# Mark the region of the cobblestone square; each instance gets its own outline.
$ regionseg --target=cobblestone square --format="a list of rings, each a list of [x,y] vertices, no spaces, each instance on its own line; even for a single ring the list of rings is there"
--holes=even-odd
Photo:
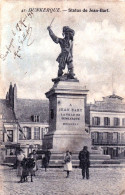
[[[44,169],[40,169],[36,172],[36,176],[33,178],[34,180],[31,184],[30,179],[31,178],[28,178],[28,182],[24,183],[18,183],[19,179],[16,174],[16,170],[13,169],[8,167],[1,167],[0,170],[0,194],[3,195],[125,195],[125,168],[90,168],[90,179],[88,180],[83,180],[81,174],[81,170],[77,168],[72,171],[69,178],[66,178],[66,174],[63,170],[63,168],[53,168],[49,169],[45,173]]]

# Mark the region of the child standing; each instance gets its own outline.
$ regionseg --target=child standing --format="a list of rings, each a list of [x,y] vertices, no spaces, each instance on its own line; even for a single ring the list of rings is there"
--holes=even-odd
[[[66,178],[70,177],[69,176],[69,172],[72,171],[72,160],[71,162],[72,158],[71,153],[68,151],[67,150],[64,158],[65,165],[64,166],[64,171],[67,171],[67,175]]]

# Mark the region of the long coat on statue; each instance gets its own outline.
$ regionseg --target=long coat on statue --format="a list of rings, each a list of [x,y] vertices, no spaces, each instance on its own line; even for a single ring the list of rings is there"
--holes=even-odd
[[[73,63],[72,65],[73,59],[72,51],[73,49],[73,42],[72,40],[68,40],[64,38],[65,39],[59,38],[55,35],[51,29],[50,28],[49,33],[52,39],[55,43],[59,43],[61,48],[61,52],[56,60],[59,64],[59,67],[63,69],[65,69],[66,64],[68,65],[68,69],[74,68],[73,67]]]

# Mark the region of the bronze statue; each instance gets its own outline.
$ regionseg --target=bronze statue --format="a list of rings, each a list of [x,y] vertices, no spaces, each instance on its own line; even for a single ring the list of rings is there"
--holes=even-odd
[[[55,35],[51,29],[51,26],[47,26],[49,27],[47,28],[49,32],[49,34],[53,41],[58,44],[59,43],[61,48],[61,52],[56,60],[59,64],[58,74],[58,78],[61,78],[63,75],[63,71],[65,68],[67,63],[68,71],[67,78],[70,79],[74,79],[74,75],[75,75],[73,71],[74,67],[73,66],[73,38],[75,34],[75,31],[68,27],[69,26],[64,26],[63,29],[63,33],[62,33],[64,37],[65,38],[59,38],[56,36]]]

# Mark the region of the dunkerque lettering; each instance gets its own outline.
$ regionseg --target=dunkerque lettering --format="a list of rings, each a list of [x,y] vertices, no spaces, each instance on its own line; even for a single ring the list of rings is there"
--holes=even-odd
[[[60,119],[65,120],[80,120],[80,118],[76,118],[70,117],[72,118],[67,117],[63,117]]]

